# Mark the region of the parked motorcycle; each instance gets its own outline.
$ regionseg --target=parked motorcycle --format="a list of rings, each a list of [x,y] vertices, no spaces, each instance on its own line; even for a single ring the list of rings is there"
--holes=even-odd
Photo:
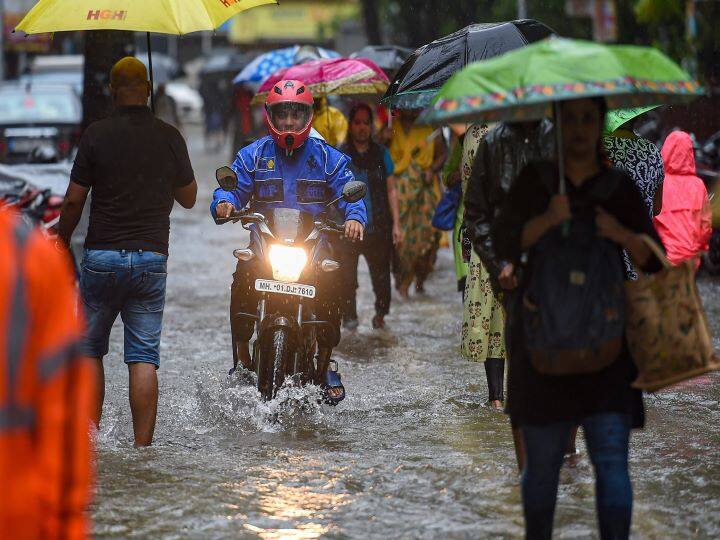
[[[255,280],[254,287],[260,294],[256,313],[233,313],[232,317],[252,320],[256,323],[252,357],[252,368],[257,376],[257,388],[264,400],[271,400],[289,377],[294,384],[320,383],[324,374],[318,372],[315,357],[317,348],[316,333],[320,327],[332,327],[328,321],[316,320],[315,312],[316,287],[320,273],[334,272],[340,269],[340,263],[325,256],[326,251],[321,248],[321,240],[326,235],[342,235],[345,228],[330,221],[296,209],[278,208],[268,211],[264,214],[247,210],[236,211],[227,218],[217,218],[216,223],[239,222],[251,233],[250,248],[235,249],[233,255],[241,261],[259,260],[260,277]],[[327,204],[328,209],[341,199],[351,203],[361,200],[367,189],[363,182],[353,181],[345,185],[341,197]],[[221,188],[228,191],[237,188],[237,175],[228,166],[216,170],[216,178]],[[239,340],[233,335],[233,354],[236,365]]]
[[[53,237],[57,235],[61,207],[64,198],[53,194],[50,189],[43,189],[29,185],[26,181],[16,180],[11,182],[4,182],[0,190],[0,205],[5,205],[16,208],[22,217],[32,225],[38,227],[49,236]]]

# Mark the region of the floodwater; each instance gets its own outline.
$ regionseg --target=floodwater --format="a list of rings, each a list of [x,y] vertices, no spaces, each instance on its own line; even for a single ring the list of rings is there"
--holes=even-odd
[[[161,356],[159,413],[153,448],[133,449],[126,371],[122,361],[122,331],[116,325],[106,363],[107,389],[104,416],[98,438],[98,487],[92,510],[96,537],[313,539],[318,538],[519,538],[523,532],[518,479],[507,417],[484,406],[486,391],[483,366],[464,362],[458,354],[461,307],[448,250],[441,250],[437,270],[427,284],[427,294],[403,304],[395,299],[385,332],[371,330],[372,298],[366,268],[361,262],[360,329],[344,336],[336,354],[349,396],[337,409],[317,404],[314,389],[288,390],[271,403],[261,403],[255,390],[226,377],[231,361],[227,323],[229,285],[234,265],[232,249],[245,246],[246,235],[239,225],[214,226],[207,212],[215,171],[228,157],[206,154],[198,137],[190,137],[191,154],[201,188],[197,207],[189,212],[176,208],[172,220],[171,251]],[[634,487],[633,538],[720,538],[720,376],[713,374],[646,398],[647,429],[634,432],[631,443],[631,471]],[[581,441],[579,459],[563,468],[554,532],[557,538],[596,538],[592,469]],[[720,336],[720,282],[702,281],[701,290],[715,334]]]

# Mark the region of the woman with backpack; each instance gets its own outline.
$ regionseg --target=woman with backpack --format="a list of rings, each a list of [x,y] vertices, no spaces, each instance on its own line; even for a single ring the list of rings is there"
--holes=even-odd
[[[499,257],[520,266],[522,253],[529,255],[521,267],[520,289],[508,314],[507,343],[510,354],[507,409],[513,423],[521,428],[527,456],[521,482],[527,539],[551,539],[559,475],[564,453],[573,426],[582,425],[590,458],[596,472],[596,503],[601,538],[628,539],[632,512],[632,490],[628,469],[629,429],[643,426],[644,416],[641,392],[630,387],[636,373],[624,336],[624,279],[622,249],[628,250],[636,267],[646,272],[658,271],[662,266],[642,239],[643,234],[660,243],[639,191],[627,174],[608,166],[602,151],[602,135],[606,106],[603,99],[584,99],[563,102],[560,108],[565,194],[559,194],[558,167],[552,162],[530,162],[519,175],[492,227],[492,237]]]

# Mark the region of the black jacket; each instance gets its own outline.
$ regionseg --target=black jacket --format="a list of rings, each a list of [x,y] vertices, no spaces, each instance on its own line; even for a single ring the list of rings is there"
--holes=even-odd
[[[493,220],[502,207],[507,194],[521,170],[529,161],[537,159],[553,159],[555,146],[552,124],[546,119],[537,124],[511,124],[501,123],[494,127],[480,142],[473,165],[465,196],[465,210],[464,219],[466,230],[474,249],[489,272],[494,289],[499,290],[497,278],[505,262],[497,258],[490,235],[490,228]]]

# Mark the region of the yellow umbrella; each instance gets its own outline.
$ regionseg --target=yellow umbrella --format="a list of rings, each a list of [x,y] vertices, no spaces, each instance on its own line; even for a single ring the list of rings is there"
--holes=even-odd
[[[65,31],[96,30],[123,30],[162,33],[180,35],[202,30],[215,30],[231,17],[243,11],[260,5],[278,3],[275,0],[117,0],[40,0],[21,21],[15,29],[31,34]]]
[[[40,0],[20,22],[15,29],[30,34],[47,33],[63,31],[102,30],[122,30],[147,32],[148,52],[151,83],[153,79],[149,32],[180,35],[196,31],[215,30],[231,17],[243,11],[260,5],[276,4],[278,0],[91,0]]]

